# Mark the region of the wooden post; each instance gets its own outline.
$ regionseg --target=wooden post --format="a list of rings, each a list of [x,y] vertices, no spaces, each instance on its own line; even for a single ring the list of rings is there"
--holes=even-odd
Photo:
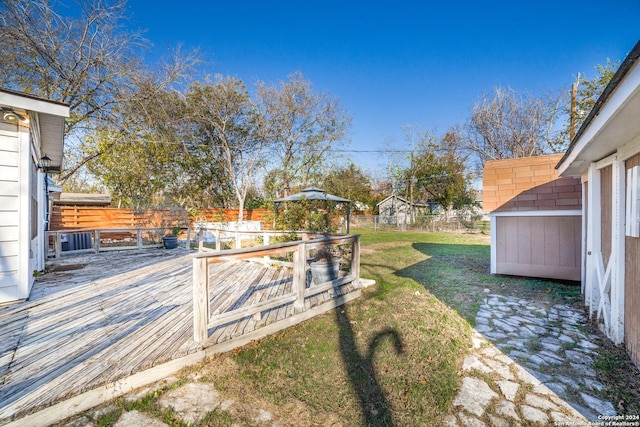
[[[296,313],[304,312],[304,296],[306,284],[306,243],[300,243],[297,250],[294,252],[293,261],[294,266],[293,273],[293,290],[297,297],[296,301],[294,303],[294,309]]]
[[[54,244],[55,248],[55,258],[61,258],[61,254],[62,248],[61,243],[61,233],[57,232],[56,232],[54,236],[55,236]]]
[[[360,235],[355,235],[352,245],[352,253],[351,268],[351,272],[355,277],[356,282],[359,282],[360,276]]]
[[[593,315],[599,304],[599,288],[595,272],[597,259],[596,255],[602,251],[601,236],[601,173],[597,168],[595,163],[590,165],[588,172],[588,202],[587,211],[588,215],[587,220],[587,258],[585,268],[587,272],[587,279],[583,289],[585,298],[585,303],[589,308],[589,316]]]
[[[185,249],[189,250],[190,248],[191,232],[191,228],[189,227],[187,227],[187,233]]]
[[[203,252],[204,244],[204,229],[202,228],[200,228],[198,235],[198,252]]]
[[[95,230],[94,235],[94,240],[95,252],[97,255],[100,251],[100,230]]]
[[[268,247],[270,240],[269,232],[268,234],[265,230],[263,233],[263,245]],[[268,266],[270,262],[270,256],[266,255],[263,258],[266,266],[267,265]]]
[[[216,250],[219,251],[221,250],[221,244],[220,237],[221,233],[219,229],[216,229],[215,232],[215,242]]]
[[[617,159],[613,162],[612,169],[612,198],[614,202],[612,207],[611,250],[612,255],[609,261],[611,270],[611,293],[610,291],[611,313],[610,332],[607,336],[616,344],[622,343],[624,339],[624,318],[625,284],[625,211],[624,204],[626,188],[625,187],[626,171],[625,162]]]
[[[201,343],[208,339],[209,302],[209,279],[208,262],[207,258],[193,258],[193,310],[194,332],[194,342]]]
[[[235,230],[235,245],[236,249],[240,249],[242,246],[241,242],[240,233],[238,230]]]
[[[142,249],[142,231],[141,229],[137,229],[137,247],[138,249]]]

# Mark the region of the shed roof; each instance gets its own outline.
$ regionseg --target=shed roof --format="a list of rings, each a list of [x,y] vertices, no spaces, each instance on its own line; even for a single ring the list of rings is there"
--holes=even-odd
[[[406,199],[400,196],[395,195],[391,195],[376,204],[376,206],[379,206],[385,203],[389,200],[398,200],[405,204],[414,206],[415,207],[428,207],[428,204],[426,203],[415,202],[411,203]]]

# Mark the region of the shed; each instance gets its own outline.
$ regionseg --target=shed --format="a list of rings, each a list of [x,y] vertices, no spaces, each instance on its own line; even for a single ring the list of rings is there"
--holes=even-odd
[[[555,166],[563,154],[487,161],[483,173],[483,210],[490,212],[491,242],[491,273],[577,281],[580,280],[581,262],[581,187],[579,179],[571,177],[558,177]]]
[[[396,195],[392,195],[387,197],[377,204],[379,217],[379,222],[383,224],[394,224],[398,225],[405,224],[415,224],[417,215],[425,215],[430,213],[430,206],[423,203],[412,203],[407,200],[406,199]]]
[[[34,279],[34,271],[43,271],[46,251],[45,229],[48,220],[49,182],[48,171],[61,171],[63,152],[64,118],[69,116],[69,105],[62,103],[11,90],[0,88],[0,302],[4,302],[28,298]],[[49,165],[45,164],[41,159],[49,159]]]
[[[583,259],[582,280],[585,302],[591,314],[596,315],[608,337],[616,344],[624,342],[629,353],[636,366],[640,364],[640,242],[640,41],[633,48],[599,98],[572,141],[570,147],[557,166],[560,177],[574,177],[581,179],[585,203],[582,216],[583,242]]]

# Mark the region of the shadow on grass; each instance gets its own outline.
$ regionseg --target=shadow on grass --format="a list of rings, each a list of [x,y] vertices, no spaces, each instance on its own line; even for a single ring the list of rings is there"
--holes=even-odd
[[[574,282],[567,282],[545,279],[497,275],[490,275],[489,246],[454,244],[428,243],[414,243],[412,247],[430,258],[396,271],[395,275],[405,278],[413,279],[440,300],[456,311],[473,326],[478,309],[488,293],[525,298],[543,302],[559,301],[573,303],[580,300],[580,286]]]
[[[379,344],[386,338],[391,340],[397,354],[403,354],[403,344],[399,333],[393,329],[385,329],[372,337],[368,344],[366,354],[360,354],[356,344],[356,337],[348,315],[348,309],[345,305],[334,310],[339,331],[340,353],[349,377],[350,382],[358,397],[364,426],[394,426],[391,408],[377,377],[374,365],[374,355]]]

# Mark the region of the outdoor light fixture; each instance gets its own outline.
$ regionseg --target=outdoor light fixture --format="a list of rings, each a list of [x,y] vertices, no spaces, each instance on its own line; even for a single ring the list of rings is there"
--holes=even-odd
[[[47,173],[50,167],[51,159],[45,154],[40,160],[41,162],[40,167]]]
[[[28,120],[22,115],[11,110],[2,110],[3,114],[3,118],[5,121],[14,122],[20,121],[24,122],[28,122]]]

